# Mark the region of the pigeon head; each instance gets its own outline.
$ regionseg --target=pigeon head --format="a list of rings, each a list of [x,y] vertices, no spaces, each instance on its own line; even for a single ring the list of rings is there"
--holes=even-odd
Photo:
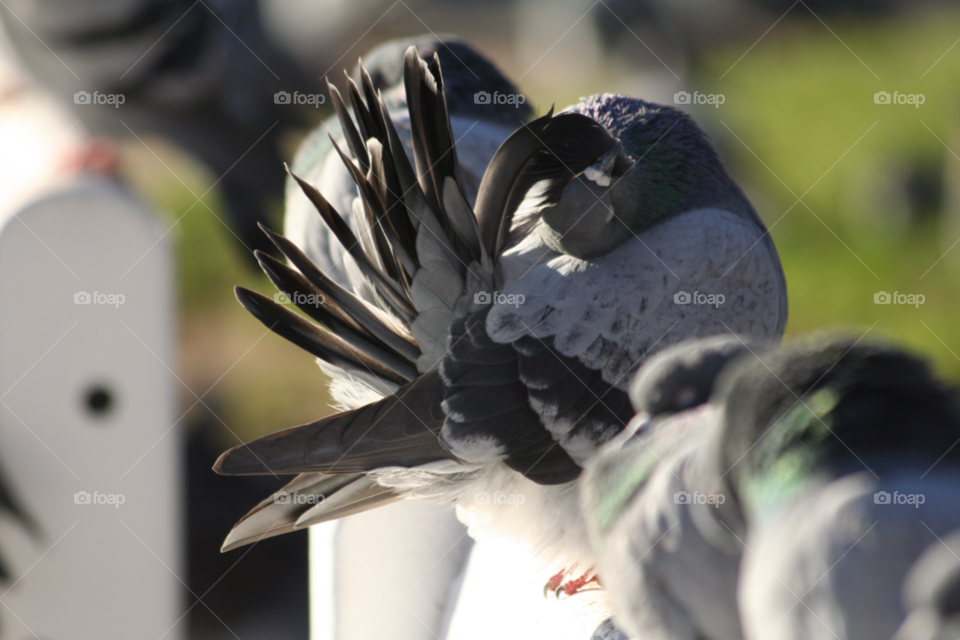
[[[587,98],[567,111],[587,116],[602,126],[611,135],[612,143],[584,170],[551,190],[544,198],[546,206],[540,210],[542,224],[537,228],[545,243],[556,251],[585,259],[595,258],[609,253],[625,241],[673,215],[697,208],[712,206],[734,210],[750,208],[745,198],[726,173],[718,156],[704,133],[688,115],[675,108],[617,95],[604,94]]]
[[[960,413],[955,392],[935,379],[924,361],[886,344],[842,338],[804,343],[782,351],[761,353],[758,358],[745,358],[720,375],[716,392],[723,398],[724,414],[715,444],[723,469],[729,469],[735,492],[755,506],[781,500],[816,477],[829,478],[870,468],[882,474],[895,452],[899,464],[914,462],[925,469],[935,464],[960,436]]]
[[[687,410],[705,403],[710,399],[717,377],[727,364],[750,349],[751,340],[729,335],[720,335],[702,339],[687,340],[667,348],[652,356],[634,378],[630,386],[630,397],[633,407],[638,413],[654,416],[674,413]]]
[[[662,463],[662,456],[667,449],[658,450],[657,431],[664,426],[673,431],[685,421],[697,421],[707,415],[696,410],[711,399],[715,383],[723,369],[752,349],[759,348],[751,338],[743,339],[734,335],[719,335],[700,339],[690,339],[664,349],[647,360],[631,382],[629,396],[637,415],[626,428],[591,457],[586,464],[581,501],[591,532],[591,539],[598,549],[602,544],[602,534],[614,525],[657,465]],[[704,407],[708,414],[713,409]]]

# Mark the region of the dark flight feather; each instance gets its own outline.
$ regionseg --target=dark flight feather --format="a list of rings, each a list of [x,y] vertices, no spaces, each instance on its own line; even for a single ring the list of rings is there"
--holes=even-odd
[[[370,164],[369,159],[367,155],[364,140],[360,135],[353,121],[348,114],[341,95],[337,87],[327,80],[327,85],[331,100],[351,152],[364,172],[368,171]]]
[[[354,348],[341,338],[310,322],[267,297],[241,287],[235,287],[237,300],[252,314],[268,328],[310,353],[334,365],[363,378],[376,377],[398,384],[406,382],[406,378]]]
[[[441,442],[438,436],[444,419],[440,406],[443,394],[443,386],[438,373],[434,371],[404,385],[393,395],[355,410],[344,412],[307,425],[287,429],[234,448],[221,455],[213,469],[219,473],[230,475],[261,474],[284,474],[314,472],[341,474],[365,472],[388,466],[413,467],[437,461],[458,459]]]
[[[362,352],[407,380],[411,380],[419,375],[414,362],[408,360],[374,338],[362,334],[366,333],[354,321],[345,322],[336,314],[331,311],[334,307],[323,302],[323,293],[314,287],[300,274],[268,255],[257,251],[257,259],[264,271],[281,292],[295,292],[305,295],[294,295],[293,302],[312,319],[319,323],[354,348]],[[309,294],[314,295],[315,305],[309,302]]]
[[[341,309],[345,318],[341,318],[346,322],[348,318],[364,328],[370,335],[411,362],[415,362],[421,353],[412,336],[394,327],[380,311],[371,307],[322,273],[297,246],[284,237],[264,228],[270,239],[290,262],[318,289],[326,296],[328,304],[333,303],[337,309]]]

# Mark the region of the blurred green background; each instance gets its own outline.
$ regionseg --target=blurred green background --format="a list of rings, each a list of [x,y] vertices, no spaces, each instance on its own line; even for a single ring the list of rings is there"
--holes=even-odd
[[[334,66],[336,75],[365,51],[386,39],[430,31],[456,33],[494,59],[543,113],[554,102],[559,108],[595,92],[620,92],[668,103],[676,91],[724,94],[724,104],[689,109],[715,140],[730,170],[752,200],[776,240],[786,273],[790,299],[788,338],[823,328],[845,328],[855,333],[889,337],[929,356],[943,373],[960,382],[960,324],[957,317],[960,264],[960,194],[955,186],[960,168],[960,8],[946,3],[920,3],[889,12],[812,14],[801,2],[777,22],[788,4],[738,18],[734,27],[710,14],[674,20],[669,28],[621,18],[619,5],[521,2],[488,4],[448,3],[395,4]],[[195,203],[189,191],[136,141],[123,146],[123,173],[175,226],[179,259],[180,364],[186,384],[201,394],[214,385],[224,423],[243,439],[316,418],[330,411],[323,377],[311,358],[267,331],[235,303],[231,288],[238,283],[269,294],[270,284],[241,260],[222,221],[222,206],[215,191],[204,200],[217,216]],[[177,150],[153,141],[149,144],[180,176],[191,176],[193,191],[204,192],[215,178]],[[924,295],[921,307],[874,304],[874,295],[881,291]],[[877,91],[925,96],[921,106],[874,103]],[[234,445],[237,439],[222,428],[223,445]],[[291,158],[298,139],[289,142]],[[279,225],[282,202],[275,208]]]

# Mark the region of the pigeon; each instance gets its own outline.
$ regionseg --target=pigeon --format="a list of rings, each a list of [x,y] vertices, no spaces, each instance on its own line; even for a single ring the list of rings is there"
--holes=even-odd
[[[782,383],[761,366],[743,372],[728,390],[726,453],[722,459],[744,513],[747,530],[739,596],[745,638],[839,638],[853,640],[893,636],[906,617],[901,596],[905,575],[927,547],[960,526],[960,498],[955,490],[960,478],[960,466],[954,446],[960,438],[960,409],[956,390],[935,379],[924,361],[895,348],[840,339],[810,350],[799,348],[766,361]],[[758,436],[778,418],[778,439]],[[735,423],[752,426],[731,438]]]
[[[443,604],[456,601],[457,579],[465,573],[473,542],[449,505],[406,502],[339,521],[335,535],[323,539],[332,541],[333,602],[323,603],[334,611],[336,637],[345,640],[389,633],[391,637],[429,639],[442,634],[450,609]],[[411,149],[410,125],[403,80],[405,49],[415,45],[419,56],[428,60],[436,52],[444,69],[444,90],[468,202],[473,206],[480,180],[496,149],[517,127],[528,121],[533,111],[525,99],[506,105],[478,103],[477,96],[522,94],[484,55],[454,36],[429,36],[388,41],[363,56],[364,66],[375,89],[383,94],[385,105],[409,156]],[[346,270],[356,271],[355,265],[293,177],[288,179],[283,232],[334,282],[371,303],[377,302],[361,278],[355,287]],[[353,200],[361,200],[354,180],[330,141],[331,132],[340,145],[346,145],[337,115],[332,116],[305,139],[292,163],[292,172],[315,185],[344,217],[356,235],[362,232],[354,215]],[[330,390],[335,403],[342,409],[359,408],[356,385],[335,383]],[[355,84],[363,84],[359,65],[351,75]],[[409,589],[410,575],[419,576],[416,589]],[[323,546],[317,539],[310,544]]]
[[[960,532],[954,532],[942,539],[932,542],[910,570],[904,583],[903,592],[904,607],[909,614],[892,640],[951,640],[960,637]]]
[[[728,335],[686,341],[660,351],[645,363],[631,382],[630,397],[637,414],[627,428],[588,461],[581,484],[581,504],[590,535],[599,554],[598,575],[615,612],[616,625],[632,636],[653,639],[681,639],[738,640],[741,636],[735,591],[741,551],[716,517],[717,503],[716,484],[704,459],[704,447],[723,404],[712,395],[717,378],[729,363],[760,347],[756,340]]]
[[[275,94],[282,91],[317,94],[313,81],[279,43],[272,41],[256,0],[196,2],[189,0],[16,0],[0,3],[0,29],[21,63],[40,84],[66,106],[92,136],[122,139],[162,136],[192,154],[210,170],[222,193],[229,235],[249,263],[252,249],[272,250],[272,244],[258,231],[257,222],[269,219],[274,200],[282,197],[284,181],[280,152],[286,134],[308,123],[306,108],[278,102]],[[124,98],[120,104],[96,104],[96,93]]]
[[[954,494],[959,471],[947,453],[960,436],[960,412],[956,392],[934,379],[924,362],[892,346],[842,337],[807,341],[780,351],[767,347],[750,347],[722,368],[707,403],[635,426],[632,437],[611,443],[590,461],[582,486],[584,513],[599,551],[599,581],[608,590],[618,623],[627,631],[648,638],[760,639],[815,638],[858,639],[892,637],[905,618],[900,596],[906,572],[932,540],[960,526],[960,500]]]
[[[362,406],[225,451],[214,467],[219,474],[300,474],[282,490],[284,500],[269,497],[237,524],[224,543],[227,549],[404,499],[455,503],[474,537],[502,534],[526,543],[540,559],[586,569],[596,563],[579,510],[577,484],[585,459],[624,428],[633,414],[626,391],[631,373],[650,355],[682,338],[731,331],[767,339],[781,336],[787,315],[786,287],[776,250],[761,221],[696,123],[679,109],[618,95],[594,95],[560,113],[550,111],[514,131],[493,155],[470,207],[451,128],[439,58],[423,62],[412,47],[405,55],[403,72],[414,160],[410,165],[382,95],[361,69],[362,85],[347,84],[357,123],[348,116],[338,91],[330,91],[350,153],[334,145],[362,195],[353,217],[365,227],[356,235],[335,207],[312,184],[293,176],[349,255],[374,304],[339,287],[291,241],[266,231],[297,271],[263,253],[257,255],[269,277],[315,324],[263,295],[238,287],[238,300],[269,328],[318,357],[330,376],[364,388]]]

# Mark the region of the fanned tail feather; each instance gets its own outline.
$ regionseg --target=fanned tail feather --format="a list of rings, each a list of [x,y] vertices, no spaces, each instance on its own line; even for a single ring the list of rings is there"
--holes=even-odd
[[[324,496],[317,504],[285,502],[276,495],[262,502],[238,523],[224,544],[224,550],[401,499],[399,493],[381,486],[365,473],[386,467],[414,467],[443,460],[461,463],[441,442],[445,386],[435,366],[446,351],[451,326],[476,291],[499,282],[497,259],[504,249],[516,209],[531,186],[546,179],[559,183],[580,173],[616,141],[585,115],[549,113],[512,134],[500,147],[483,178],[475,209],[466,201],[437,55],[427,63],[410,47],[403,62],[412,137],[412,165],[384,101],[363,68],[359,86],[348,77],[346,89],[353,118],[337,88],[327,83],[349,154],[334,140],[333,145],[356,185],[359,198],[354,203],[356,231],[314,186],[290,172],[375,294],[362,298],[329,279],[294,243],[267,229],[263,229],[292,267],[258,251],[257,260],[273,284],[290,297],[305,317],[261,294],[237,287],[239,302],[272,331],[386,396],[377,402],[309,424],[279,432],[223,453],[213,469],[222,474],[302,473],[281,492]]]

